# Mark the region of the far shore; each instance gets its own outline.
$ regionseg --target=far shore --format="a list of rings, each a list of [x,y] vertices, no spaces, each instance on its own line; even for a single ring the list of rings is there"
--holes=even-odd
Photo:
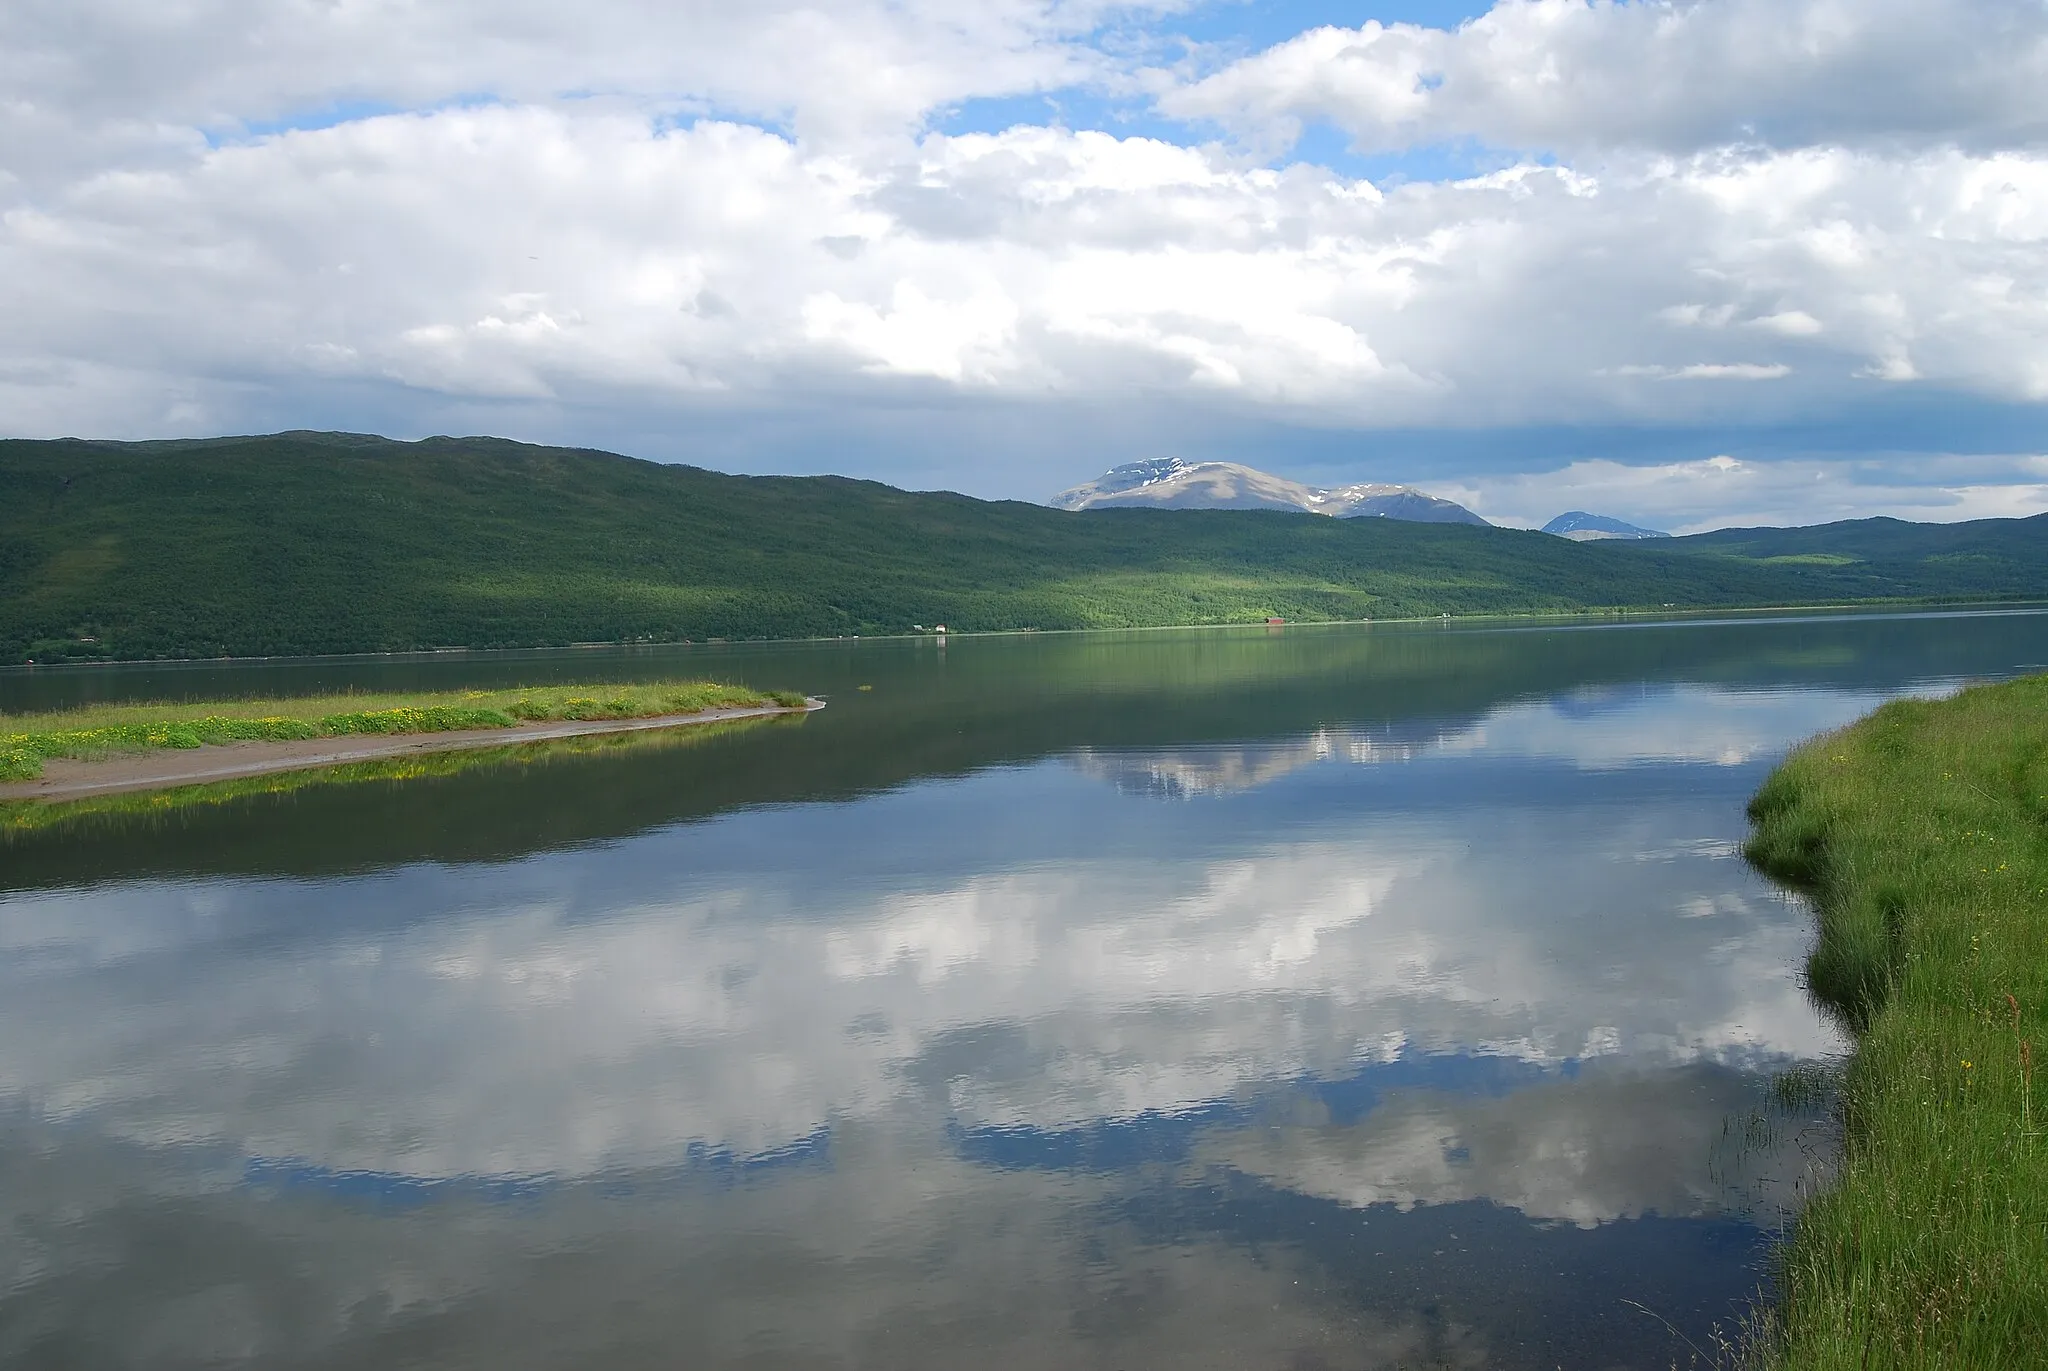
[[[407,734],[363,734],[285,741],[246,741],[204,746],[195,750],[161,749],[88,760],[52,758],[44,763],[44,774],[36,780],[0,783],[0,801],[41,800],[53,802],[227,780],[391,757],[595,735],[632,732],[781,715],[804,714],[824,707],[824,700],[809,698],[803,707],[769,706],[705,710],[694,713],[619,719],[543,721],[502,728]]]
[[[1272,627],[1269,620],[1051,628],[1032,627],[776,638],[654,639],[490,646],[453,645],[392,650],[303,654],[227,655],[208,657],[90,658],[0,663],[0,675],[122,667],[195,668],[299,662],[381,662],[464,655],[495,656],[571,654],[597,651],[748,648],[864,642],[916,641],[944,643],[959,639],[1214,630],[1221,631]],[[1288,628],[1395,627],[1448,622],[1465,625],[1593,620],[1607,621],[1690,622],[1710,616],[1763,617],[1802,614],[1870,614],[1876,616],[2010,611],[2019,612],[2048,607],[2048,599],[1995,597],[1904,597],[1762,605],[1610,606],[1571,609],[1467,612],[1431,615],[1284,620]]]

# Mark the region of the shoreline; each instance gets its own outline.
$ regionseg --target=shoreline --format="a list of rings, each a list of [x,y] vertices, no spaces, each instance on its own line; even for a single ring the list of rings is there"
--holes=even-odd
[[[57,802],[312,769],[416,753],[433,753],[586,736],[675,728],[753,718],[808,714],[824,707],[824,701],[813,697],[801,708],[772,705],[624,719],[535,722],[512,727],[410,734],[358,734],[289,741],[250,741],[208,745],[195,749],[159,749],[89,761],[53,757],[44,763],[44,775],[36,780],[0,783],[0,803],[33,800]]]
[[[457,645],[378,651],[197,657],[84,658],[47,662],[0,663],[0,675],[115,667],[200,667],[302,662],[371,662],[481,655],[556,654],[628,650],[725,649],[864,642],[947,642],[955,639],[1266,628],[1273,625],[1249,620],[1225,623],[1179,623],[1063,628],[1015,628],[864,635],[590,642],[482,647]],[[1498,623],[1583,620],[1638,620],[1684,622],[1702,616],[1840,615],[1866,611],[1874,615],[2048,610],[2048,600],[2040,597],[1933,598],[1903,597],[1785,604],[1668,607],[1618,606],[1349,619],[1287,619],[1286,628]]]

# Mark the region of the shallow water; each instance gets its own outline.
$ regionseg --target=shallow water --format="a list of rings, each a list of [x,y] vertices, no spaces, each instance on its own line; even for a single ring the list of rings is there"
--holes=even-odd
[[[597,749],[534,749],[442,775],[323,784],[0,831],[0,1365],[30,1367],[1666,1367],[1712,1348],[1767,1282],[1769,1242],[1829,1156],[1827,1125],[1771,1105],[1773,1074],[1843,1047],[1798,985],[1808,919],[1741,864],[1742,803],[1787,745],[1904,692],[1930,693],[2048,661],[2048,616],[2000,613],[1488,628],[1388,626],[500,655],[0,674],[0,707],[285,690],[710,674],[828,696],[813,717]]]

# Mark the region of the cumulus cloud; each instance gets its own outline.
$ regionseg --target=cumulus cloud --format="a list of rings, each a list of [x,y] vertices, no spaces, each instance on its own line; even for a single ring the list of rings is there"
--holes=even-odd
[[[18,393],[17,413],[67,409],[100,378],[146,430],[197,393],[230,410],[236,388],[347,379],[470,398],[681,406],[710,395],[762,402],[829,393],[1098,399],[1182,394],[1203,403],[1343,423],[1562,422],[1599,412],[1674,421],[1758,403],[1719,382],[1770,379],[1778,413],[1866,393],[1903,374],[2016,400],[2048,397],[2048,304],[2041,291],[2048,161],[1946,153],[1903,164],[1840,151],[1652,165],[1594,176],[1543,167],[1388,191],[1307,168],[1249,169],[1214,151],[1092,132],[1023,128],[996,135],[930,136],[899,157],[823,154],[783,135],[725,122],[659,130],[632,116],[499,107],[374,118],[209,150],[179,169],[98,175],[0,217],[1,297],[14,320],[0,385]]]
[[[1106,58],[1082,40],[1113,16],[1179,8],[1172,0],[837,0],[824,4],[772,0],[741,6],[696,0],[650,6],[626,0],[590,0],[572,7],[535,0],[417,4],[402,0],[203,0],[167,7],[130,0],[24,0],[0,13],[0,82],[20,106],[56,111],[79,121],[173,122],[222,131],[273,121],[343,115],[364,105],[409,108],[483,99],[513,103],[618,99],[674,111],[716,110],[791,121],[811,137],[875,133],[908,126],[949,101],[1072,85],[1107,71]]]
[[[858,464],[876,456],[823,440],[916,412],[887,442],[952,453],[940,480],[971,490],[1036,496],[1084,475],[1098,457],[1044,435],[1095,429],[1104,458],[1219,416],[1246,432],[1810,422],[1901,392],[2030,406],[2048,399],[2048,158],[2034,130],[2039,7],[1985,0],[1966,6],[1717,0],[1685,5],[1510,0],[1459,29],[1318,30],[1199,79],[1151,62],[1177,6],[1028,0],[718,7],[336,4],[33,2],[0,14],[0,140],[1,410],[12,433],[150,436],[319,421],[414,434],[454,426],[569,439],[698,431],[707,417],[782,435],[772,453],[731,450],[734,466]],[[1564,151],[1562,164],[1507,155],[1486,175],[1394,185],[1294,160],[1268,167],[1233,146],[1028,123],[994,132],[938,132],[945,111],[980,97],[1079,87],[1156,93],[1158,114],[1216,120],[1255,139],[1309,120],[1336,121],[1368,148],[1452,139]],[[692,455],[674,437],[655,438],[646,455]],[[1134,22],[1141,37],[1112,43],[1105,26]]]
[[[1207,118],[1257,138],[1291,142],[1308,122],[1335,125],[1365,150],[1383,151],[1469,139],[1497,148],[1573,151],[1637,147],[1687,155],[1725,145],[2004,148],[2039,145],[2048,129],[2038,91],[2048,84],[2048,12],[2028,0],[1506,0],[1455,30],[1369,21],[1357,28],[1319,27],[1164,95],[1161,108],[1184,117]]]

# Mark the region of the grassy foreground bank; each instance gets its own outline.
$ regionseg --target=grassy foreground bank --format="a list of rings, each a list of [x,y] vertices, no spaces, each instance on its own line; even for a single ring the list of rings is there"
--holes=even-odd
[[[1770,777],[1751,803],[1750,858],[1762,871],[1812,897],[1821,929],[1808,969],[1812,990],[1854,1029],[1860,1044],[1843,1083],[1845,1150],[1839,1181],[1807,1208],[1786,1248],[1771,1363],[1790,1368],[1956,1367],[1977,1370],[2048,1365],[2048,1107],[2037,1068],[2048,1045],[2048,676],[1968,690],[1948,701],[1894,701],[1851,727],[1807,743]]]
[[[491,691],[335,695],[326,697],[165,705],[126,705],[0,717],[0,781],[34,780],[50,757],[94,760],[120,754],[252,740],[300,740],[357,735],[392,735],[507,728],[526,722],[619,720],[699,713],[715,709],[804,705],[804,696],[792,691],[759,692],[746,687],[703,681],[663,681],[625,685],[573,685]]]

